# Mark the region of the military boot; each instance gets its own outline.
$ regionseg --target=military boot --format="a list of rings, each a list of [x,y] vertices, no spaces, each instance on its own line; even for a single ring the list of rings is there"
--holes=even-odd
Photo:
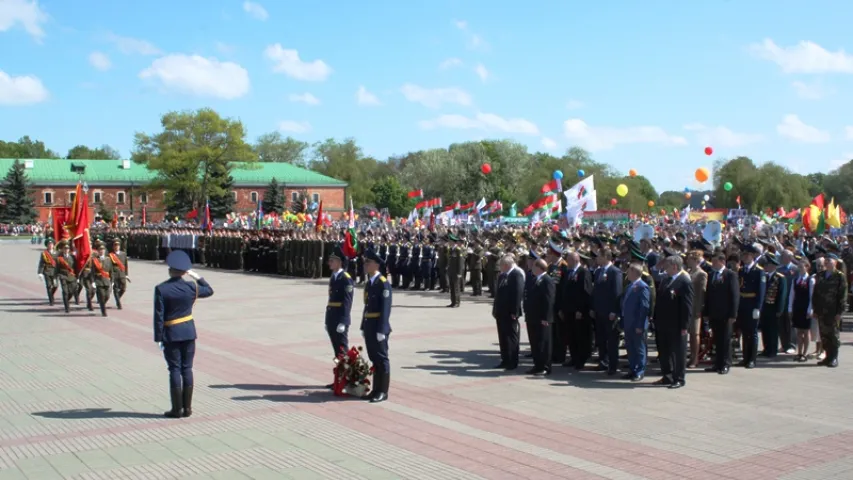
[[[381,379],[381,388],[378,388],[376,393],[370,400],[371,403],[378,403],[386,401],[388,398],[388,390],[390,382],[390,373],[383,373],[380,375]]]
[[[192,408],[193,386],[191,385],[184,388],[183,393],[183,417],[190,417],[192,414]]]
[[[181,390],[182,389],[170,388],[171,406],[171,410],[164,413],[164,416],[170,418],[181,418],[183,415],[183,394]]]

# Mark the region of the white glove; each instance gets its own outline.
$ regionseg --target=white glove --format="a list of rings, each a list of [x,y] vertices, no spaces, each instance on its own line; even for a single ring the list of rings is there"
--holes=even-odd
[[[197,280],[201,277],[197,273],[192,270],[188,270],[186,273],[187,275],[196,280]]]
[[[340,334],[340,333],[344,333],[345,329],[346,331],[346,327],[344,324],[340,323],[341,324],[338,324],[336,328],[336,332]]]
[[[753,309],[752,313],[752,317],[754,320],[758,320],[760,317],[760,309]]]
[[[95,283],[92,283],[91,286],[92,289],[96,289],[96,287]]]
[[[385,335],[381,333],[377,333],[377,341],[381,342],[385,340],[387,338],[386,335]]]
[[[158,342],[158,345],[161,351],[164,350],[164,346],[163,342]]]
[[[363,330],[360,331],[362,337],[365,337],[365,334]]]
[[[44,281],[44,277],[45,278],[43,274],[38,274],[39,279],[43,281]]]

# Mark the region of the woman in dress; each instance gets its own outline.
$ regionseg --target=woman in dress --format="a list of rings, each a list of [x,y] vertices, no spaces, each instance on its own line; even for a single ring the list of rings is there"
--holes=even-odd
[[[812,319],[812,295],[815,283],[814,277],[809,274],[809,263],[806,259],[798,263],[798,272],[794,279],[789,302],[788,311],[792,321],[792,325],[797,331],[797,353],[794,360],[798,362],[806,362],[809,346],[809,335],[813,324],[817,324],[816,320]]]

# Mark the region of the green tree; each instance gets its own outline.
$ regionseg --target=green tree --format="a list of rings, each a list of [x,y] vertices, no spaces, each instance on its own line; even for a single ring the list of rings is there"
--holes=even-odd
[[[172,208],[187,211],[200,207],[207,198],[223,198],[231,195],[229,187],[223,183],[230,175],[230,170],[236,162],[252,162],[258,159],[245,139],[244,127],[240,121],[220,117],[214,110],[207,108],[195,111],[169,112],[161,118],[162,132],[152,135],[136,133],[132,159],[158,173],[151,186],[167,191],[167,202]],[[189,204],[181,205],[177,202],[187,200]],[[181,198],[175,198],[178,191]]]
[[[77,145],[69,150],[66,159],[77,159],[100,160],[117,160],[121,158],[120,153],[108,145],[104,145],[101,147],[92,149],[84,145]]]
[[[27,224],[31,223],[36,219],[37,215],[31,193],[30,185],[23,162],[16,160],[7,173],[0,189],[0,193],[5,202],[0,221],[7,223]]]
[[[350,138],[340,142],[330,139],[315,144],[313,157],[309,164],[310,168],[322,174],[348,182],[349,193],[357,206],[373,203],[373,195],[371,188],[375,180],[374,175],[378,167],[378,163],[374,158],[364,156],[361,149],[354,140]]]
[[[103,202],[98,204],[98,214],[104,222],[109,223],[113,221],[114,216],[113,212],[109,210]]]
[[[272,132],[259,136],[253,148],[260,162],[271,162],[288,163],[300,166],[306,166],[306,154],[309,148],[309,144],[295,139],[291,137],[284,137],[278,132]]]
[[[410,212],[414,205],[414,201],[407,196],[408,191],[401,185],[396,177],[388,176],[378,180],[371,188],[375,201],[376,207],[380,209],[387,208],[389,214],[393,217],[400,217],[404,216]]]
[[[28,136],[23,136],[16,142],[8,142],[0,141],[0,158],[33,159],[54,159],[61,158],[56,153],[46,147],[44,143],[38,140],[34,141]]]
[[[281,187],[277,180],[273,178],[265,191],[262,202],[262,208],[265,213],[271,212],[275,212],[280,215],[284,210],[285,202],[284,195]]]
[[[215,191],[211,191],[208,198],[210,206],[211,219],[222,219],[234,210],[234,203],[235,201],[233,192],[234,180],[231,174],[231,166],[228,164],[218,164],[211,169],[211,183],[219,187]],[[202,208],[198,211],[202,212]]]
[[[824,179],[824,192],[829,199],[834,198],[842,207],[847,212],[853,212],[853,160],[832,171]],[[807,202],[800,205],[805,206]]]
[[[288,211],[294,214],[303,213],[307,213],[305,211],[308,204],[308,192],[305,190],[297,192],[296,198],[292,198],[289,204]]]
[[[758,167],[749,157],[738,157],[727,161],[718,161],[714,168],[714,206],[721,208],[737,208],[737,197],[740,197],[742,207],[754,212],[763,211],[769,209],[774,211],[780,207],[789,208],[805,205],[810,198],[810,189],[812,182],[807,178],[793,173],[781,166],[768,162]],[[731,183],[733,189],[726,191],[724,187],[726,183]]]

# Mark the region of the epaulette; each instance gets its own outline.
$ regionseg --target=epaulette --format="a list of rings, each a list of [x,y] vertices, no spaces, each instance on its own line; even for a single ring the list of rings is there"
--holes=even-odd
[[[778,272],[774,272],[776,276],[778,276],[782,278],[786,278],[784,277],[786,276],[781,273],[777,271]]]
[[[379,278],[382,283],[386,283],[387,281],[385,277],[380,275],[380,277]]]
[[[760,265],[756,265],[756,267],[757,269],[762,271],[764,270],[762,266]]]
[[[351,277],[349,273],[345,271],[344,274],[345,278],[350,279],[351,279]]]

